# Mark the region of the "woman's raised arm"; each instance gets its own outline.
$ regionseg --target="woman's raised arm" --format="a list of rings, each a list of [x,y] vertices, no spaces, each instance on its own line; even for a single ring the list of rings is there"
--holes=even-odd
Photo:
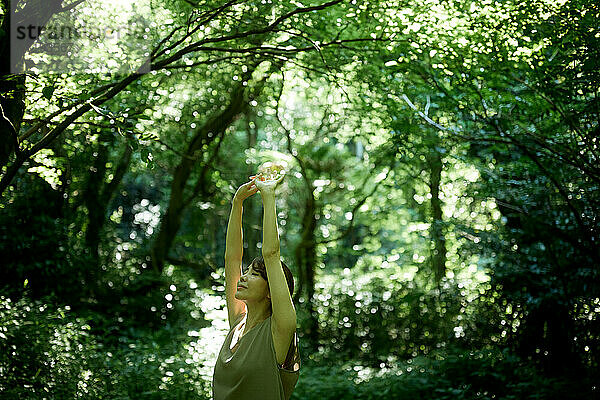
[[[259,187],[263,203],[263,234],[262,253],[265,264],[268,280],[271,299],[272,311],[271,323],[274,345],[278,364],[284,363],[287,353],[296,328],[296,314],[292,299],[282,267],[280,256],[280,244],[276,218],[275,185],[265,185],[258,181],[257,186]]]
[[[235,298],[236,287],[241,275],[243,248],[242,216],[243,212],[243,201],[248,197],[256,193],[258,189],[252,180],[239,187],[234,196],[227,228],[225,258],[225,290],[229,324],[231,328],[241,313],[245,311],[245,303]]]

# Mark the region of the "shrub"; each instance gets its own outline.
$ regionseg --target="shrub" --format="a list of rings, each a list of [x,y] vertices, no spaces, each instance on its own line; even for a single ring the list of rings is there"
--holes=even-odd
[[[83,320],[68,317],[68,308],[56,309],[40,301],[31,301],[24,297],[14,303],[10,298],[0,297],[0,391],[2,398],[8,399],[41,398],[93,398],[97,393],[98,383],[94,376],[90,362],[93,357],[95,345],[94,340],[88,335],[89,327]]]
[[[574,399],[595,398],[598,389],[592,376],[575,379],[571,377],[555,378],[546,377],[531,364],[506,351],[494,350],[486,350],[474,351],[454,348],[443,355],[433,354],[428,357],[420,357],[400,363],[391,368],[382,369],[366,367],[356,362],[351,362],[330,366],[305,365],[297,388],[292,398],[299,400],[318,399],[393,400],[436,399],[442,400],[493,399],[505,400],[514,399]]]

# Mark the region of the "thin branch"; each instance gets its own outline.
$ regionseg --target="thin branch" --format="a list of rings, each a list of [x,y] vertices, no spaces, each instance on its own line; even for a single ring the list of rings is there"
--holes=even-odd
[[[128,169],[131,160],[132,154],[132,150],[129,146],[125,146],[123,153],[119,158],[119,161],[115,170],[113,174],[113,178],[107,183],[105,185],[100,195],[103,204],[108,204],[113,196],[114,192],[120,184]]]
[[[284,47],[271,45],[267,45],[241,48],[229,48],[210,46],[199,46],[194,47],[193,51],[211,51],[236,52],[265,52],[270,54],[274,54],[278,52],[283,53],[294,53],[305,52],[315,50],[315,46],[297,47],[290,48],[289,46]],[[349,39],[337,40],[320,44],[317,50],[320,51],[323,47],[338,46],[346,43],[355,42],[371,42],[377,39],[365,38],[358,38],[356,39]]]
[[[492,121],[487,121],[498,133],[502,137],[507,137],[511,144],[524,151],[527,155],[543,172],[551,181],[566,202],[578,224],[581,229],[587,228],[586,224],[582,221],[580,214],[573,204],[562,186],[550,172],[546,168],[531,151],[527,146],[520,142],[510,135],[506,135],[501,129],[496,120]],[[402,97],[409,106],[414,110],[425,120],[433,126],[444,131],[450,131],[454,133],[458,133],[453,129],[444,127],[434,121],[418,109],[404,93]]]
[[[369,193],[364,196],[361,200],[356,203],[351,212],[352,216],[350,219],[348,224],[345,228],[337,237],[323,240],[317,241],[317,244],[323,244],[341,240],[343,238],[349,234],[352,230],[354,225],[356,213],[359,209],[369,198],[373,196],[381,184],[382,182],[386,181],[390,173],[394,168],[396,162],[395,157],[390,164],[384,178],[378,181]],[[368,175],[363,182],[361,187],[365,187],[366,183],[371,179],[371,175]],[[374,167],[373,170],[377,170]]]
[[[410,108],[411,108],[418,113],[417,114],[423,118],[426,122],[440,130],[444,131],[448,131],[454,133],[459,133],[459,132],[452,128],[445,127],[441,125],[434,121],[424,113],[417,108],[405,94],[400,95],[404,101],[408,104]]]
[[[576,208],[569,197],[569,195],[565,192],[564,188],[558,181],[550,172],[528,148],[520,143],[515,141],[515,146],[523,150],[528,157],[535,163],[550,180],[561,195],[567,204],[567,205],[572,212],[574,217],[575,218],[580,229],[585,229],[589,231],[588,227],[581,218],[581,214]]]
[[[118,84],[114,86],[107,92],[98,97],[93,100],[89,100],[78,109],[68,116],[57,126],[47,134],[37,143],[30,149],[25,152],[26,156],[28,157],[36,153],[62,133],[69,125],[92,108],[105,102],[109,99],[113,97],[122,90],[139,77],[139,74],[134,73],[121,80]]]
[[[186,208],[191,202],[200,192],[205,190],[205,183],[206,185],[205,177],[206,173],[211,165],[218,155],[221,145],[224,140],[225,131],[224,130],[219,133],[217,144],[214,147],[213,152],[209,159],[203,163],[202,169],[197,181],[192,190],[192,192],[188,197],[188,198],[183,200],[184,208]]]
[[[278,93],[275,109],[276,113],[276,118],[284,131],[286,135],[287,141],[287,147],[288,151],[294,158],[298,163],[300,167],[302,176],[307,190],[312,192],[313,186],[308,176],[307,171],[306,165],[304,161],[292,147],[291,132],[286,128],[281,119],[279,112],[279,105],[285,83],[285,74],[282,69],[282,83]]]
[[[66,6],[62,7],[62,9],[58,12],[64,12],[68,11],[72,9],[78,5],[82,3],[87,0],[77,0],[72,3]]]
[[[175,34],[175,32],[183,28],[183,26],[178,27],[171,32],[167,37],[160,42],[156,49],[153,50],[151,54],[152,58],[156,58],[164,54],[178,46],[195,33],[203,26],[207,23],[211,21],[225,9],[238,2],[237,0],[233,0],[223,5],[207,11],[199,15],[194,22],[197,24],[195,28],[190,31],[189,29],[192,22],[190,17],[188,21],[186,34],[181,38],[159,52],[158,51],[161,46]],[[197,21],[205,17],[203,21],[199,22]]]
[[[218,63],[223,61],[234,60],[242,60],[248,58],[248,56],[228,56],[224,57],[219,58],[195,62],[191,64],[179,64],[169,65],[161,68],[167,70],[190,68],[195,67],[201,65],[213,64]]]
[[[297,14],[304,13],[321,10],[340,3],[344,0],[334,0],[317,6],[298,8],[279,17],[270,25],[266,29],[266,31],[272,30],[283,21],[290,18],[292,16]]]
[[[532,137],[537,144],[549,152],[547,156],[556,158],[559,161],[569,164],[583,173],[587,173],[593,179],[599,183],[598,173],[594,170],[593,166],[589,167],[587,160],[581,160],[581,157],[576,153],[573,154],[568,148],[565,148],[564,154],[557,151],[546,143],[547,142],[530,131],[522,130],[527,137]],[[474,122],[479,122],[493,126],[493,119],[489,116],[488,107],[479,88],[475,85],[475,90],[480,99],[486,115],[482,115],[476,110],[468,104],[464,105],[478,119],[470,118]],[[434,85],[452,101],[457,105],[461,104],[435,79],[433,75],[428,76],[423,73],[419,73],[423,80],[427,82],[430,77]],[[469,140],[471,140],[455,132],[453,132],[459,137]]]
[[[301,169],[303,179],[308,190],[312,190],[313,186],[308,177],[307,170],[304,162],[300,156],[292,149],[291,133],[288,128],[286,128],[281,119],[279,113],[279,105],[284,86],[285,78],[282,71],[282,83],[277,98],[277,103],[275,108],[276,112],[276,118],[286,135],[288,152],[296,159]],[[380,184],[387,179],[396,162],[395,158],[394,158],[384,178],[377,182],[369,194],[359,201],[352,210],[352,218],[342,233],[338,237],[330,239],[315,242],[315,244],[321,244],[339,240],[350,233],[353,227],[354,221],[354,216],[356,212],[366,201],[370,197],[376,192]],[[360,187],[365,187],[366,184],[371,177],[369,174]]]
[[[320,56],[323,63],[327,69],[327,70],[331,72],[331,70],[326,61],[321,50],[321,48],[318,43],[314,41],[309,37],[303,34],[299,34],[288,30],[281,30],[281,32],[284,32],[301,38],[307,41],[311,44],[313,48],[317,50]],[[336,37],[337,41],[338,37]]]
[[[272,56],[284,62],[288,62],[297,66],[305,70],[322,74],[330,78],[330,74],[326,71],[320,70],[316,68],[309,67],[294,60],[295,59],[288,58],[282,55],[274,55]]]
[[[21,142],[26,139],[45,125],[51,122],[52,119],[61,114],[76,107],[85,103],[89,101],[89,99],[79,99],[70,105],[62,107],[58,110],[54,112],[42,120],[36,125],[29,129],[19,137],[19,141]],[[119,84],[119,82],[117,81],[98,87],[88,94],[92,97],[96,96],[105,91]]]
[[[570,117],[550,98],[542,92],[529,84],[524,80],[516,76],[512,76],[516,81],[521,83],[536,93],[541,97],[567,121],[572,129],[579,134],[580,137],[585,137],[579,128],[575,125]]]

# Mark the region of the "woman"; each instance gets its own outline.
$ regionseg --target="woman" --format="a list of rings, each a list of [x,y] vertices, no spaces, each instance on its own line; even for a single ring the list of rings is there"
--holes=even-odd
[[[280,259],[280,249],[276,217],[275,186],[252,179],[239,187],[233,198],[232,207],[227,229],[225,260],[225,290],[230,330],[220,351],[213,374],[213,400],[288,400],[298,379],[300,363],[296,335],[296,314],[292,299],[294,283],[290,270]],[[263,219],[262,257],[256,258],[242,276],[241,269],[243,248],[242,233],[242,223],[243,201],[260,190],[264,210]]]

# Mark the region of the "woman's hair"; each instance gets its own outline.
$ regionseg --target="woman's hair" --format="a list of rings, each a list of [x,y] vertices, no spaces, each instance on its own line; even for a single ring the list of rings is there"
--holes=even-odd
[[[254,259],[251,263],[253,270],[257,271],[265,281],[269,282],[268,281],[266,270],[266,268],[263,257],[259,256]],[[290,270],[286,264],[282,260],[281,263],[282,267],[286,279],[290,295],[293,296],[294,288],[294,279],[292,274]]]

